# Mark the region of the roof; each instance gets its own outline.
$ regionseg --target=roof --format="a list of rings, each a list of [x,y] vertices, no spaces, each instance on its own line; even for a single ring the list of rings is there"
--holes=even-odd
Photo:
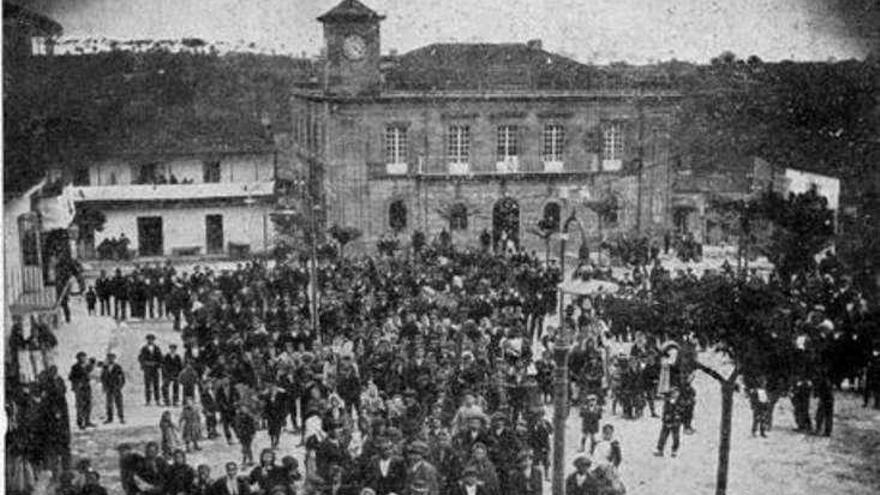
[[[537,41],[526,43],[433,44],[413,50],[395,58],[385,58],[386,91],[468,90],[472,91],[526,89],[533,90],[581,90],[635,88],[669,89],[672,85],[666,72],[655,67],[642,67],[622,65],[602,66],[587,65],[561,55],[546,51]]]
[[[358,0],[344,0],[329,11],[317,18],[317,20],[323,23],[332,22],[382,21],[385,17],[379,15],[374,11],[366,6]]]
[[[25,8],[14,3],[3,1],[3,17],[4,21],[16,21],[23,25],[32,27],[36,30],[47,36],[54,36],[62,34],[62,26],[57,22],[48,17]]]

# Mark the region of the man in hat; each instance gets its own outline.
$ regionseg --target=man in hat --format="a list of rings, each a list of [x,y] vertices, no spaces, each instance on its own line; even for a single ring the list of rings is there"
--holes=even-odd
[[[455,436],[454,445],[462,452],[470,452],[473,445],[478,442],[486,444],[491,443],[491,439],[484,431],[486,424],[486,417],[484,413],[478,412],[473,412],[467,417],[466,424],[466,429]]]
[[[457,486],[448,493],[455,495],[491,495],[491,492],[480,482],[478,470],[475,466],[466,466],[461,475],[461,480]]]
[[[125,375],[123,369],[116,361],[116,355],[113,353],[108,353],[107,360],[104,364],[101,376],[102,385],[105,393],[106,413],[105,424],[113,422],[114,405],[118,415],[120,423],[125,424],[124,415],[122,389],[125,383]]]
[[[519,452],[516,458],[516,466],[508,473],[506,483],[504,486],[504,493],[511,495],[541,495],[543,488],[543,476],[540,468],[537,467],[534,462],[534,455],[530,449],[524,449]]]
[[[75,395],[76,410],[77,416],[77,425],[81,430],[86,428],[95,426],[90,419],[92,396],[90,380],[90,375],[95,366],[95,358],[88,359],[87,354],[81,351],[76,354],[77,361],[72,367],[68,377]]]
[[[585,455],[580,455],[574,459],[574,464],[576,471],[567,477],[565,485],[565,491],[566,495],[594,495],[598,493],[598,484],[590,472],[590,468],[592,464],[591,459]]]
[[[521,446],[514,432],[508,425],[508,419],[507,415],[501,412],[497,412],[492,415],[492,426],[489,435],[489,441],[488,445],[490,458],[497,468],[501,486],[505,486],[506,477],[508,472],[515,466],[517,453],[521,450]]]
[[[162,366],[162,394],[165,407],[169,406],[169,386],[171,389],[172,403],[174,407],[178,407],[180,385],[179,376],[183,368],[183,361],[181,356],[177,352],[177,344],[170,344],[168,353],[163,357]]]
[[[142,455],[134,451],[131,445],[127,443],[122,443],[117,448],[119,456],[120,481],[125,495],[132,495],[140,493],[137,480],[137,472],[144,460]]]
[[[680,432],[682,424],[683,410],[679,400],[679,392],[677,388],[671,388],[664,403],[661,417],[662,423],[661,431],[657,446],[657,449],[654,455],[660,457],[664,456],[664,450],[667,438],[671,434],[673,439],[671,456],[676,458],[679,447],[680,437]]]
[[[320,444],[317,448],[315,454],[315,463],[317,474],[325,479],[331,479],[330,467],[334,465],[340,466],[345,470],[351,466],[351,458],[347,448],[342,441],[343,425],[340,421],[332,421],[328,426],[327,436]]]
[[[391,441],[386,437],[378,437],[377,442],[378,456],[369,460],[362,473],[363,485],[372,489],[378,495],[387,495],[391,493],[399,493],[403,491],[407,475],[407,471],[403,459],[393,455],[393,447]]]
[[[407,459],[409,466],[407,470],[404,493],[407,495],[439,495],[439,479],[436,468],[426,460],[429,449],[428,445],[424,442],[420,441],[414,441],[407,447]]]
[[[142,347],[139,354],[138,360],[144,375],[145,400],[148,407],[151,403],[153,397],[158,405],[160,404],[159,387],[159,371],[163,362],[163,358],[161,350],[155,342],[156,338],[153,334],[146,335],[147,344]]]

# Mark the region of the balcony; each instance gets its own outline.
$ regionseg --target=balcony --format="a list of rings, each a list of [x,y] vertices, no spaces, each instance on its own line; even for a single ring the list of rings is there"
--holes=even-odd
[[[266,181],[262,182],[238,183],[210,183],[188,184],[90,186],[69,186],[68,192],[75,202],[123,202],[146,201],[178,201],[201,200],[224,198],[233,198],[252,199],[273,196],[275,188],[275,181]]]

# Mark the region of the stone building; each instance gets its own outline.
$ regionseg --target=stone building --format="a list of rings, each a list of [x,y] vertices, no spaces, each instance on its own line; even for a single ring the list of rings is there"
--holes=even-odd
[[[322,83],[297,87],[291,100],[293,173],[310,185],[311,197],[318,204],[325,227],[336,224],[361,228],[368,249],[382,236],[393,232],[406,239],[417,229],[432,237],[445,228],[457,243],[477,243],[482,230],[536,248],[543,243],[530,232],[542,217],[565,220],[573,210],[591,243],[606,234],[635,231],[659,234],[669,227],[670,155],[669,135],[681,94],[673,88],[640,75],[637,67],[592,67],[544,50],[540,41],[499,44],[433,44],[399,55],[381,56],[380,25],[383,17],[356,0],[345,0],[318,19],[323,25],[326,45]],[[617,205],[598,218],[597,203]]]

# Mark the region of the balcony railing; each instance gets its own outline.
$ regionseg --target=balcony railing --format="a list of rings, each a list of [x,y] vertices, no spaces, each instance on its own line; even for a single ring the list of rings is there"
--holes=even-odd
[[[262,182],[236,183],[214,183],[151,185],[80,186],[67,186],[72,189],[69,193],[75,202],[92,201],[138,201],[161,200],[186,200],[218,198],[254,198],[274,195],[275,181],[264,181]]]

